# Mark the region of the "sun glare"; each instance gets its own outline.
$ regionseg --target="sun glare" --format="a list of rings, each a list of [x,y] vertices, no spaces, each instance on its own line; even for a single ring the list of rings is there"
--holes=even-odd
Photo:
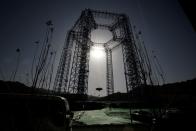
[[[91,49],[91,55],[93,58],[100,59],[104,57],[105,52],[104,47],[100,46],[93,46]]]
[[[101,44],[106,43],[113,38],[112,32],[106,29],[96,29],[92,31],[90,35],[90,38],[92,42],[97,43],[103,43]]]

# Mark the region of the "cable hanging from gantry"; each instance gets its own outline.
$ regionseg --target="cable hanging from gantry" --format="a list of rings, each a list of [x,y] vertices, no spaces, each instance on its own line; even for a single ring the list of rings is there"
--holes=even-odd
[[[34,72],[32,87],[35,88],[36,88],[38,83],[37,83],[39,80],[39,86],[41,82],[41,78],[42,80],[44,76],[45,77],[43,74],[40,74],[46,69],[46,65],[48,61],[48,55],[51,53],[49,53],[51,49],[52,40],[54,28],[51,20],[50,20],[46,22],[46,32],[42,45],[40,53],[38,59],[38,61],[35,68],[35,74]],[[33,71],[33,68],[32,69]]]

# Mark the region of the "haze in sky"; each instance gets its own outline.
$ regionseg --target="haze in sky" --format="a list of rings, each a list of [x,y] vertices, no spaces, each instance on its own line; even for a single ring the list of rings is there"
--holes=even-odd
[[[142,32],[142,38],[147,48],[150,57],[153,59],[152,52],[157,56],[166,76],[166,83],[176,82],[191,79],[196,77],[196,58],[195,60],[196,52],[196,41],[195,32],[177,0],[98,0],[40,0],[16,0],[18,1],[10,0],[11,1],[3,0],[0,3],[0,13],[1,17],[0,24],[1,29],[0,32],[0,79],[9,80],[11,74],[15,68],[16,62],[16,49],[20,47],[21,54],[19,70],[16,76],[16,80],[27,84],[27,74],[29,73],[32,62],[34,52],[36,47],[34,42],[38,40],[43,41],[45,30],[46,29],[45,22],[52,19],[55,28],[53,37],[52,46],[57,52],[57,56],[55,62],[55,74],[58,65],[66,36],[67,31],[71,29],[75,22],[79,17],[82,10],[88,8],[118,13],[124,13],[129,16],[132,25],[136,26],[137,30]],[[122,63],[117,59],[121,59],[120,52],[118,49],[113,55],[117,54],[114,59],[115,64],[114,67],[116,71],[117,62]],[[104,62],[99,66],[96,64],[98,60],[93,59],[93,67],[101,68],[105,66]],[[100,79],[95,88],[99,86],[104,87],[104,82]],[[98,76],[104,76],[103,79],[105,79],[104,72],[98,72]],[[123,70],[117,70],[120,72],[114,72],[114,74],[122,74]],[[116,84],[123,83],[123,80],[119,80]],[[90,94],[94,94],[94,89],[91,89]],[[116,85],[117,87],[121,85]]]

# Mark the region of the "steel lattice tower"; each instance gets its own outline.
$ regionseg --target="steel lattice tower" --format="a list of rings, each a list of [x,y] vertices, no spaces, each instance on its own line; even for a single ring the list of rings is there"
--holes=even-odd
[[[133,31],[132,32],[132,27],[127,16],[123,14],[118,14],[87,9],[82,11],[82,12],[80,17],[72,28],[68,33],[67,36],[61,57],[56,76],[54,86],[54,90],[60,92],[70,93],[77,94],[87,94],[88,86],[89,62],[89,57],[90,47],[95,44],[90,40],[89,36],[92,30],[99,29],[105,29],[111,31],[114,37],[111,40],[104,44],[106,55],[106,77],[107,95],[112,94],[114,91],[113,68],[112,65],[112,50],[120,45],[121,45],[122,49],[124,66],[124,70],[127,92],[129,92],[133,89],[139,87],[145,83],[146,84],[145,65],[141,58],[141,54],[136,44]],[[118,42],[118,44],[113,44],[114,42]],[[108,22],[102,22],[103,20]]]

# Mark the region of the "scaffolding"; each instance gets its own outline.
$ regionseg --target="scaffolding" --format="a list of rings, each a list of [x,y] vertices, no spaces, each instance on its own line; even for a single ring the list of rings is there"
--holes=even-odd
[[[104,44],[106,55],[106,83],[107,95],[114,93],[113,65],[112,60],[112,50],[117,47],[122,47],[122,51],[124,68],[124,72],[127,92],[131,92],[132,90],[145,84],[147,79],[146,78],[147,70],[149,71],[151,69],[146,69],[145,63],[141,57],[141,49],[136,45],[135,36],[128,18],[125,14],[119,14],[88,9],[82,11],[81,15],[67,35],[57,72],[54,84],[54,91],[75,94],[87,94],[88,90],[89,61],[90,47],[95,45],[96,43],[92,42],[89,37],[92,31],[96,29],[102,29],[109,30],[113,35],[112,39],[105,43]],[[113,44],[118,41],[118,44]]]

